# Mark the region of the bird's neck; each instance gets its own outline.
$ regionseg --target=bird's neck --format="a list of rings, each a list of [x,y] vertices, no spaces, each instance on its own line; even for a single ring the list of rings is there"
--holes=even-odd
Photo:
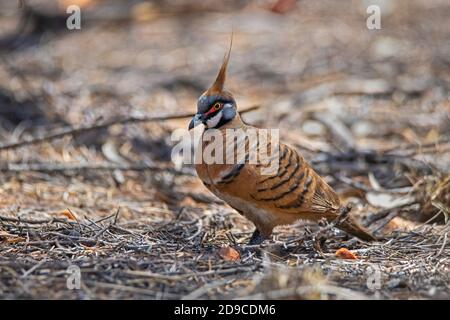
[[[221,130],[232,129],[236,129],[243,128],[245,125],[242,120],[238,112],[233,119],[229,120],[223,124],[215,128]]]

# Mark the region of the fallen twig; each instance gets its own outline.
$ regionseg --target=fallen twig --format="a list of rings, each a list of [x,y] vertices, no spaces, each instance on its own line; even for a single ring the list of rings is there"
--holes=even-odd
[[[162,171],[180,175],[180,174],[191,175],[193,174],[186,170],[185,171],[179,170],[166,166],[151,166],[144,164],[139,164],[119,165],[107,163],[93,164],[75,164],[53,163],[7,163],[5,164],[0,164],[0,171],[15,172],[35,171],[38,172],[54,172],[94,170],[99,171],[112,171],[116,170],[127,171]]]
[[[152,116],[142,117],[129,117],[117,119],[110,120],[103,123],[86,126],[82,126],[77,128],[69,128],[65,129],[60,132],[48,135],[43,137],[31,139],[13,143],[1,145],[0,147],[0,151],[14,149],[25,146],[37,144],[58,139],[67,136],[72,136],[84,133],[107,128],[114,125],[123,125],[128,123],[132,123],[151,122],[171,120],[188,118],[194,115],[190,113],[185,113],[183,114],[162,116],[150,117]],[[243,110],[239,113],[244,114],[253,111],[259,108],[259,106],[253,106]]]

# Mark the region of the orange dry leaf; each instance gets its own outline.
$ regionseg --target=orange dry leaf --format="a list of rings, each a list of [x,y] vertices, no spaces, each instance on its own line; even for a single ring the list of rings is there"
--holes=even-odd
[[[62,215],[66,217],[70,220],[76,220],[76,218],[72,212],[68,209],[66,209],[59,213]]]
[[[131,15],[133,19],[134,20],[140,22],[146,22],[151,21],[157,18],[159,14],[157,7],[152,3],[150,2],[142,2],[135,4],[131,9]]]
[[[59,0],[59,8],[60,6],[61,10],[66,11],[67,8],[72,5],[75,5],[81,8],[84,8],[95,5],[96,0]]]
[[[274,11],[272,12],[283,14],[294,9],[296,5],[296,0],[279,0],[271,6],[271,11]]]
[[[0,242],[5,242],[9,244],[12,244],[20,242],[25,241],[25,238],[7,233],[6,231],[0,231]]]
[[[358,259],[356,255],[349,250],[345,248],[339,248],[335,253],[336,257],[340,258],[341,259]]]
[[[188,196],[184,198],[180,203],[181,206],[186,207],[198,207],[198,204],[190,197]]]
[[[95,246],[88,246],[81,243],[80,243],[83,248],[84,248],[85,254],[97,254],[101,249]]]
[[[223,259],[227,261],[235,261],[239,259],[240,257],[240,256],[239,252],[234,249],[230,247],[221,247],[219,251],[219,256]]]

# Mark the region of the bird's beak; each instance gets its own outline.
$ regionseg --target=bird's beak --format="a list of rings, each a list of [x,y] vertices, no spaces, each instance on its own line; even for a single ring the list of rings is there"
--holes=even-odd
[[[189,130],[193,129],[193,128],[202,123],[202,115],[198,113],[192,118],[192,119],[189,124]]]

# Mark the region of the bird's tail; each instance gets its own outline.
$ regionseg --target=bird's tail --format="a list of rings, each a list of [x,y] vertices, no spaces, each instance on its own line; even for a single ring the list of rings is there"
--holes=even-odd
[[[376,241],[379,240],[366,229],[358,224],[354,218],[350,216],[347,216],[344,221],[337,223],[337,227],[342,230],[365,241]]]

